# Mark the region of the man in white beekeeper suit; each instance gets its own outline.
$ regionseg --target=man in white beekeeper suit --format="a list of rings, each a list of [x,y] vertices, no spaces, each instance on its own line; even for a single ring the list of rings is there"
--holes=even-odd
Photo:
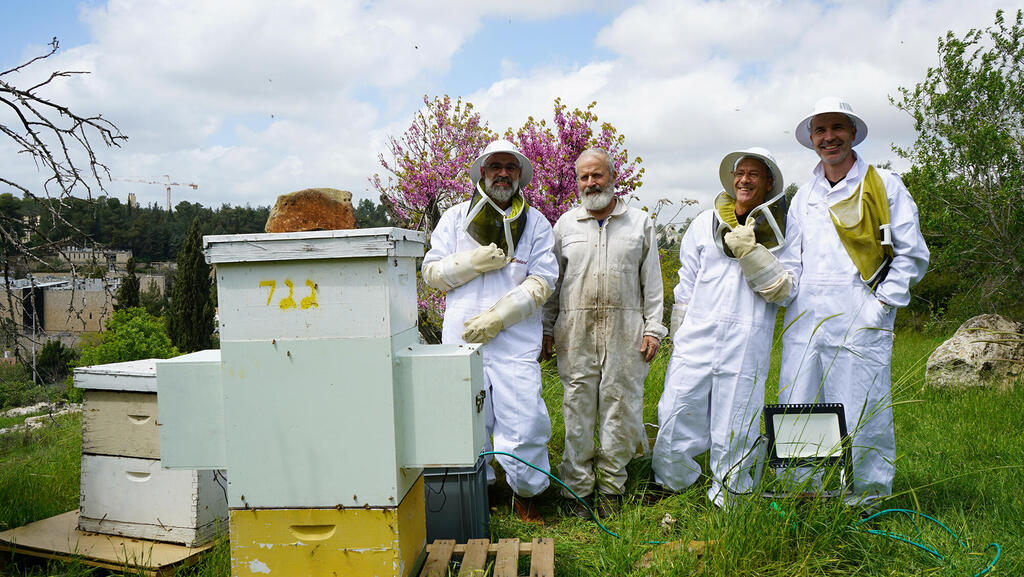
[[[671,491],[682,491],[698,480],[701,472],[695,457],[708,450],[712,481],[707,495],[720,508],[732,497],[752,491],[756,449],[777,309],[793,297],[799,272],[798,252],[794,248],[795,233],[788,226],[783,177],[772,154],[762,147],[730,152],[720,163],[720,180],[725,190],[716,198],[715,207],[700,214],[691,222],[680,244],[679,284],[675,287],[671,326],[674,346],[658,408],[659,430],[653,452],[652,466],[656,483]]]
[[[594,148],[583,151],[576,161],[577,186],[581,204],[562,215],[554,226],[560,273],[557,289],[544,307],[544,357],[557,348],[557,365],[564,391],[565,448],[560,466],[561,480],[585,501],[593,502],[592,494],[597,493],[596,508],[600,517],[616,513],[620,507],[627,477],[626,466],[638,450],[648,448],[643,425],[643,395],[648,366],[668,330],[660,323],[663,315],[663,291],[655,227],[651,216],[615,197],[615,172],[613,160],[604,149]],[[589,510],[563,490],[571,514],[589,519]],[[595,430],[600,440],[600,449],[595,449]]]
[[[541,376],[538,358],[541,348],[542,329],[539,309],[549,297],[559,274],[553,251],[552,226],[540,212],[529,206],[520,191],[532,180],[533,170],[530,161],[507,140],[497,140],[489,144],[469,169],[476,189],[470,200],[445,210],[431,236],[431,247],[422,264],[423,279],[432,287],[447,291],[442,331],[443,343],[483,343],[482,351],[486,396],[486,419],[489,451],[493,435],[493,450],[510,453],[548,471],[549,467],[547,443],[551,435],[550,420],[541,395]],[[546,475],[514,459],[498,455],[498,460],[515,495],[514,507],[521,520],[542,523],[534,498],[550,484]],[[495,481],[494,470],[487,466],[488,483]]]
[[[849,104],[834,96],[817,101],[813,112],[796,126],[796,139],[804,146],[813,150],[821,158],[810,179],[794,196],[789,225],[802,231],[800,292],[786,312],[779,394],[780,403],[842,403],[852,444],[854,502],[890,495],[894,473],[895,446],[891,392],[891,357],[895,308],[909,304],[909,289],[925,275],[930,255],[919,227],[917,206],[897,174],[870,166],[852,149],[867,136],[867,126]]]

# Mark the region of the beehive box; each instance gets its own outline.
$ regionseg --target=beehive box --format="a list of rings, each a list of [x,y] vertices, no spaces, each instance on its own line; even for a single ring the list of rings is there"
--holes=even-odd
[[[135,538],[181,543],[187,546],[201,545],[227,529],[226,479],[222,471],[167,471],[160,464],[159,423],[156,376],[156,358],[75,369],[75,385],[83,390],[83,444],[79,528],[83,530]]]
[[[82,459],[79,529],[86,531],[136,538],[177,543],[192,547],[204,544],[223,532],[227,527],[226,477],[218,471],[170,470],[162,468],[159,460],[102,455],[83,454]]]
[[[425,544],[425,509],[423,505],[424,484],[421,476],[397,507],[273,509],[231,509],[232,577],[259,577],[263,575],[318,577],[379,575],[409,577]]]

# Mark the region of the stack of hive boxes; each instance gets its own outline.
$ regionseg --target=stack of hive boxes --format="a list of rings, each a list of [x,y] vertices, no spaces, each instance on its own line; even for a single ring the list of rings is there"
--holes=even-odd
[[[75,386],[84,389],[82,424],[83,428],[79,526],[81,530],[141,539],[179,543],[192,548],[205,543],[227,530],[226,479],[222,471],[168,470],[161,467],[157,399],[156,358],[75,369]]]
[[[219,372],[210,374],[208,361],[158,363],[161,399],[163,456],[166,467],[226,467],[232,479],[229,488],[232,576],[289,575],[308,577],[373,576],[409,577],[425,544],[424,466],[466,466],[474,464],[485,439],[482,359],[475,345],[420,345],[417,332],[416,259],[423,254],[423,233],[386,228],[374,229],[203,237],[208,262],[216,265],[221,335]]]

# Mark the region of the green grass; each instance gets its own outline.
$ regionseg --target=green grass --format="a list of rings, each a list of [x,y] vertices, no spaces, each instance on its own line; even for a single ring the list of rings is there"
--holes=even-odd
[[[555,537],[557,575],[888,575],[972,575],[983,570],[995,552],[984,547],[995,541],[1003,548],[1000,559],[990,575],[1024,575],[1024,568],[1024,390],[979,389],[955,392],[924,388],[924,361],[943,339],[906,331],[897,335],[893,363],[893,374],[898,462],[893,496],[882,507],[911,509],[939,519],[964,540],[966,549],[940,527],[892,513],[858,526],[899,533],[935,549],[946,558],[942,562],[912,546],[857,530],[858,512],[833,501],[803,502],[792,499],[775,503],[762,499],[746,500],[725,513],[714,508],[706,500],[707,478],[683,493],[647,507],[639,503],[639,496],[650,477],[649,461],[635,461],[630,467],[629,499],[623,513],[606,524],[621,540],[602,533],[595,524],[560,517],[557,496],[550,489],[543,510],[550,524],[542,529],[521,524],[505,507],[492,517],[492,537]],[[561,389],[552,367],[545,367],[544,396],[553,418],[552,463],[556,464],[564,430],[559,404]],[[705,557],[679,552],[664,555],[647,568],[638,568],[637,562],[660,541],[716,541]],[[656,422],[656,404],[662,390],[669,351],[663,351],[652,364],[645,393],[645,422]],[[778,347],[775,348],[768,383],[768,402],[774,402],[778,376]],[[660,521],[667,512],[677,520],[670,530],[661,530]]]
[[[81,426],[80,416],[76,414],[56,417],[53,424],[29,432],[21,431],[0,436],[0,528],[16,527],[32,521],[59,514],[77,508],[78,504],[81,449]]]
[[[893,496],[884,506],[915,510],[939,519],[964,540],[966,549],[937,527],[894,514],[867,522],[867,527],[901,533],[936,549],[947,558],[943,562],[909,545],[854,529],[859,513],[836,502],[779,500],[775,507],[766,499],[745,500],[724,513],[706,502],[706,478],[687,491],[646,507],[639,501],[650,474],[649,460],[631,463],[627,502],[622,513],[605,524],[622,538],[607,536],[593,523],[560,516],[557,492],[550,489],[542,498],[542,510],[549,523],[543,527],[523,525],[504,506],[491,516],[492,538],[546,536],[555,538],[557,576],[627,575],[876,576],[973,576],[993,558],[988,543],[999,542],[1003,556],[989,575],[1024,575],[1024,386],[1011,390],[977,389],[955,392],[924,388],[924,361],[943,338],[901,332],[896,339],[893,373],[898,462]],[[77,416],[58,417],[58,426],[0,437],[0,528],[15,526],[77,508],[81,421]],[[552,420],[551,463],[556,468],[562,448],[561,388],[553,366],[544,365],[544,395]],[[71,577],[101,574],[76,565],[34,561],[19,556],[7,570],[17,576],[61,574]],[[197,566],[177,570],[177,576],[226,577],[230,572],[229,549],[225,539]],[[645,421],[654,422],[669,352],[666,348],[652,364],[645,394]],[[637,566],[646,553],[658,548],[649,541],[685,541],[715,541],[703,557],[681,551],[663,553],[646,568]],[[660,527],[666,512],[677,521],[668,530]],[[769,376],[769,392],[776,385],[777,371]]]

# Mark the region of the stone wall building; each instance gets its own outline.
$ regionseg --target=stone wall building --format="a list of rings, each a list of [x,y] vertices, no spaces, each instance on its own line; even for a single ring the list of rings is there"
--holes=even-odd
[[[132,250],[108,249],[100,249],[69,247],[58,253],[58,259],[62,262],[67,262],[78,267],[99,266],[106,267],[109,272],[124,271],[128,261],[132,256]]]
[[[80,337],[86,333],[100,332],[104,327],[104,323],[113,313],[114,296],[120,283],[120,278],[94,279],[80,279],[69,280],[18,279],[5,283],[0,282],[0,319],[13,335],[3,334],[4,341],[17,341],[17,346],[26,351],[38,350],[47,340],[58,340],[68,346],[76,345]],[[2,347],[6,350],[14,348],[15,342],[4,342]]]

